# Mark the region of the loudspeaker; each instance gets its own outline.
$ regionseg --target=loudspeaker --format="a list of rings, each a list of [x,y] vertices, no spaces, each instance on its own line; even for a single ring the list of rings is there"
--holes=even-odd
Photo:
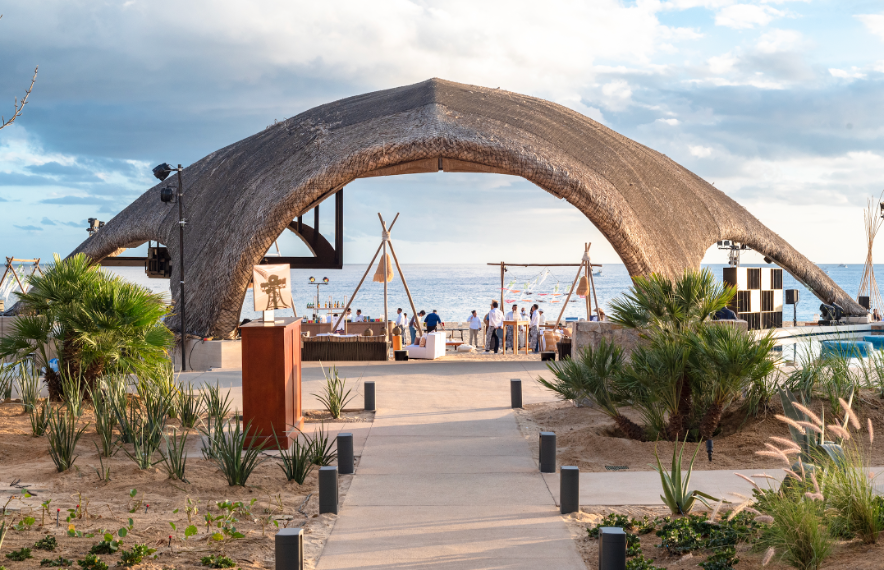
[[[784,291],[785,295],[785,304],[793,305],[799,303],[799,290],[795,289],[788,289]]]
[[[870,304],[870,297],[868,296],[859,296],[857,300],[860,305],[867,310],[871,309]]]

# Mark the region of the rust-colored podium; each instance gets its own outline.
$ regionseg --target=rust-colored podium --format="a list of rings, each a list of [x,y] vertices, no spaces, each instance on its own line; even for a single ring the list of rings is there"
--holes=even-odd
[[[276,320],[273,324],[260,321],[249,322],[241,327],[242,343],[242,375],[243,413],[244,424],[251,422],[252,433],[261,434],[249,440],[267,441],[266,449],[276,449],[274,430],[282,445],[288,445],[286,434],[303,427],[301,381],[301,319],[286,318]]]

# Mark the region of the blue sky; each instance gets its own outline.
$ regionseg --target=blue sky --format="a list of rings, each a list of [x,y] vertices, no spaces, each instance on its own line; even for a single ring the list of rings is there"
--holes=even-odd
[[[1,255],[24,257],[69,253],[85,236],[86,217],[108,219],[154,183],[149,168],[162,161],[187,163],[323,102],[436,77],[525,93],[561,103],[675,159],[727,193],[816,262],[862,262],[865,255],[861,208],[884,189],[884,1],[799,1],[663,0],[554,2],[377,1],[366,11],[364,2],[240,1],[227,0],[176,2],[43,0],[5,2],[0,28],[0,111],[7,117],[38,63],[41,70],[30,102],[16,123],[0,132]],[[367,261],[379,240],[375,212],[402,213],[395,237],[404,262],[481,263],[503,259],[531,262],[573,261],[583,241],[593,241],[597,260],[611,263],[619,259],[593,226],[576,210],[520,178],[442,173],[356,181],[346,189],[346,263]],[[291,238],[281,240],[282,253],[301,254]],[[716,252],[707,260],[724,262]]]

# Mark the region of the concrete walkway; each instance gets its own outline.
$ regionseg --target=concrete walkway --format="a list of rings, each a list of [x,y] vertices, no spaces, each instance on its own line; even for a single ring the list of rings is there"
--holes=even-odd
[[[334,528],[318,563],[317,570],[418,568],[423,569],[549,568],[581,570],[585,568],[526,442],[521,435],[509,405],[509,378],[523,378],[526,401],[550,400],[530,379],[524,367],[543,370],[539,363],[417,362],[408,364],[376,365],[364,369],[365,379],[376,380],[378,411],[363,448],[361,459]],[[342,374],[353,379],[359,367],[343,366]]]

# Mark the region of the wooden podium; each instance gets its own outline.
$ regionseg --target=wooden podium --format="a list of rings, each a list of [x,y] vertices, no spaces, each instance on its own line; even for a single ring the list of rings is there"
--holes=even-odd
[[[277,449],[273,430],[282,445],[288,445],[287,433],[303,427],[301,381],[301,319],[283,318],[271,323],[256,320],[241,326],[242,344],[242,374],[243,420],[244,425],[251,423],[251,434],[258,434],[249,441],[266,441],[266,449]]]

